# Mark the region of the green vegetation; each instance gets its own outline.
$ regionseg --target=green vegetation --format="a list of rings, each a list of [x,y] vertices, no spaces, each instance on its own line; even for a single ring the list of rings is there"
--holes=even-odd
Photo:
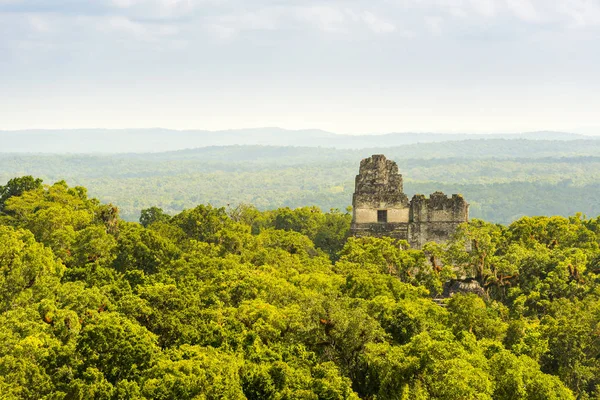
[[[524,217],[506,226],[475,220],[463,226],[448,245],[429,244],[419,251],[388,239],[347,238],[350,216],[341,210],[324,213],[316,207],[262,211],[248,204],[224,209],[202,204],[171,216],[158,207],[143,210],[140,223],[122,221],[117,208],[88,197],[85,187],[70,187],[63,181],[48,186],[30,177],[13,179],[0,190],[0,390],[4,399],[505,399],[600,399],[600,217]],[[487,296],[457,294],[439,304],[435,300],[448,282],[466,277],[482,286]]]
[[[216,147],[154,154],[97,155],[32,155],[0,154],[0,183],[21,175],[38,176],[49,182],[65,179],[74,184],[87,187],[91,195],[119,207],[123,220],[138,221],[141,210],[156,206],[171,215],[199,204],[211,204],[217,207],[251,203],[260,210],[315,205],[326,211],[332,208],[343,210],[350,205],[360,159],[380,152],[397,162],[405,180],[405,191],[410,196],[417,193],[428,194],[440,189],[448,194],[462,193],[471,205],[471,216],[493,222],[508,224],[525,215],[553,215],[568,216],[580,211],[586,215],[600,215],[600,209],[600,140],[547,141],[537,140],[470,140],[471,141],[417,144],[398,147],[355,150],[341,150],[318,148],[243,146]]]

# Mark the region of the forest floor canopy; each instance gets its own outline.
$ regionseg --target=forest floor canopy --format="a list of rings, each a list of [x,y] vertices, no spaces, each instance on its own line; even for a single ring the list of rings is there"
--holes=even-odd
[[[124,219],[136,222],[142,209],[158,206],[171,215],[199,204],[211,204],[216,207],[246,203],[254,205],[260,210],[315,205],[324,210],[335,208],[343,210],[350,205],[359,163],[362,158],[380,153],[397,162],[405,180],[405,190],[409,196],[418,193],[429,194],[437,190],[463,194],[470,203],[471,217],[507,224],[525,215],[555,215],[568,216],[580,211],[586,215],[600,215],[600,140],[562,140],[489,139],[415,144],[393,147],[356,150],[325,148],[256,146],[211,147],[162,153],[144,154],[88,155],[0,153],[0,184],[16,176],[31,175],[42,178],[48,183],[64,179],[70,183],[87,187],[93,196],[118,206]]]
[[[342,211],[322,212],[318,207],[285,208],[263,211],[249,205],[221,208],[200,204],[170,216],[157,206],[143,209],[139,223],[121,220],[118,208],[89,197],[86,188],[60,181],[48,186],[30,176],[12,179],[0,189],[0,393],[4,399],[390,399],[500,399],[600,399],[600,217],[523,217],[506,226],[477,220],[463,225],[446,245],[429,244],[419,251],[388,238],[348,238],[350,215]],[[483,287],[484,295],[458,294],[437,302],[445,286],[461,278]]]

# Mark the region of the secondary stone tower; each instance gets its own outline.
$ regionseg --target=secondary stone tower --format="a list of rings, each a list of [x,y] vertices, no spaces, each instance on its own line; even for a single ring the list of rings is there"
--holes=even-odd
[[[419,249],[426,243],[431,241],[442,243],[448,240],[460,224],[468,221],[468,204],[461,195],[454,194],[449,198],[441,192],[435,192],[428,198],[422,195],[416,195],[409,201],[403,190],[403,179],[395,162],[386,159],[385,155],[374,155],[361,161],[359,173],[356,177],[353,199],[353,217],[351,229],[351,234],[358,237],[365,236],[387,236],[408,241],[413,248]]]

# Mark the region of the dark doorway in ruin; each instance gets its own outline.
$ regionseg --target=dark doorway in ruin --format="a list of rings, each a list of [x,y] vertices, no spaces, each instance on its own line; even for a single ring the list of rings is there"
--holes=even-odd
[[[377,217],[378,223],[387,223],[388,218],[387,217],[387,210],[378,210],[377,213]]]

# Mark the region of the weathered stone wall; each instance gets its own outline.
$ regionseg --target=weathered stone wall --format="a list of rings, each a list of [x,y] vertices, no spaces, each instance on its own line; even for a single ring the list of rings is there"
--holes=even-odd
[[[355,183],[355,193],[372,194],[372,193],[383,194],[403,194],[403,180],[401,175],[398,170],[397,164],[391,160],[387,160],[384,155],[375,155],[362,160],[360,164],[359,175],[356,176]]]
[[[425,243],[430,242],[442,243],[447,241],[461,223],[468,221],[468,205],[464,198],[460,195],[453,195],[450,198],[441,192],[435,192],[428,198],[422,195],[416,195],[411,199],[410,206],[410,214],[409,241],[412,247],[421,248]]]
[[[398,173],[397,163],[387,159],[382,155],[374,155],[361,161],[359,173],[356,177],[355,184],[356,189],[353,198],[353,223],[358,224],[366,224],[377,223],[377,210],[388,210],[388,223],[408,223],[409,215],[408,197],[403,193],[403,182],[402,175]]]
[[[409,241],[409,237],[408,233],[409,225],[408,223],[388,223],[384,224],[378,223],[372,223],[368,224],[353,224],[351,231],[353,236],[358,237],[367,237],[371,236],[380,237],[391,237],[395,239]]]
[[[354,236],[387,236],[408,241],[413,248],[420,248],[426,243],[432,241],[440,243],[447,241],[461,223],[468,221],[468,204],[461,195],[453,195],[449,198],[441,192],[434,192],[428,199],[423,195],[415,195],[409,203],[407,196],[403,192],[403,180],[396,163],[387,159],[382,155],[374,155],[361,161],[359,173],[356,177],[355,183],[356,187],[353,197],[353,218],[351,231]],[[387,215],[387,222],[378,222],[378,210],[385,211]]]
[[[377,211],[383,209],[387,210],[388,222],[391,223],[409,223],[409,210],[408,205],[396,205],[398,204],[389,205],[385,203],[378,203],[377,207],[370,208],[362,207],[354,210],[354,217],[353,221],[356,223],[377,223]]]
[[[423,195],[416,195],[411,199],[410,206],[410,222],[435,222],[464,221],[468,220],[468,204],[461,195],[455,194],[450,198],[443,193],[438,191],[432,194],[427,198]]]

